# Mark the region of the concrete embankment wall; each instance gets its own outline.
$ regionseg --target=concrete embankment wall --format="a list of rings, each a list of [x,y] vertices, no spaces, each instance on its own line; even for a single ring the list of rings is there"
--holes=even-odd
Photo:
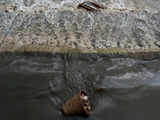
[[[77,5],[85,0],[78,0],[21,0],[0,0],[0,52],[21,52],[25,51],[32,52],[64,52],[68,51],[70,52],[95,53],[106,53],[110,52],[123,54],[127,52],[131,53],[140,52],[159,52],[160,46],[160,1],[154,0],[97,0],[97,2],[106,8],[99,11],[94,12],[90,12],[83,9],[78,9]]]

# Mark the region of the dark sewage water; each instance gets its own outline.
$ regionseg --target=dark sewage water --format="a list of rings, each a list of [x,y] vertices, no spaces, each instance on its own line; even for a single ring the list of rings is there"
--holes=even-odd
[[[89,54],[54,54],[50,55],[36,54],[1,54],[0,57],[0,119],[3,120],[160,120],[160,58],[150,60],[136,59],[124,57],[109,57],[105,55]],[[60,110],[63,103],[69,98],[74,95],[82,89],[88,93],[92,106],[92,114],[90,117],[86,118],[79,116],[75,116],[67,117],[62,114]]]

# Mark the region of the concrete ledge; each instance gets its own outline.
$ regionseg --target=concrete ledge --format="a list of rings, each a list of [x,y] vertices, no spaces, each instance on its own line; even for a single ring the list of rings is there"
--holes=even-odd
[[[141,51],[142,52],[159,51],[160,47],[160,13],[158,8],[156,12],[151,10],[146,10],[146,7],[149,3],[148,4],[143,1],[138,2],[143,2],[145,7],[140,6],[140,10],[135,7],[131,7],[128,5],[133,5],[130,0],[127,7],[126,1],[119,0],[121,1],[110,1],[110,3],[102,2],[106,7],[105,9],[98,12],[89,12],[82,9],[78,9],[74,6],[78,3],[71,4],[62,2],[59,3],[53,2],[54,7],[48,4],[44,3],[34,3],[34,0],[32,6],[32,1],[27,1],[30,3],[23,3],[23,1],[17,3],[15,2],[8,2],[11,4],[3,4],[4,8],[0,13],[0,52],[11,51],[39,51],[55,52],[70,51],[70,49],[75,49],[72,51],[80,51],[83,53],[101,53],[109,51],[109,49],[118,49],[117,52],[124,51],[132,51],[132,53]],[[123,3],[121,7],[114,7],[117,5]],[[57,4],[61,5],[56,8]]]
[[[152,59],[159,58],[160,56],[160,49],[137,49],[137,50],[121,48],[99,48],[92,50],[91,50],[84,48],[75,48],[65,47],[65,46],[61,48],[58,47],[56,48],[43,45],[36,46],[32,45],[28,45],[17,49],[8,49],[4,51],[1,51],[0,54],[7,53],[18,53],[22,54],[27,53],[35,54],[33,53],[48,54],[57,54],[55,53],[62,54],[96,54],[103,55],[111,57],[128,57],[140,59]]]

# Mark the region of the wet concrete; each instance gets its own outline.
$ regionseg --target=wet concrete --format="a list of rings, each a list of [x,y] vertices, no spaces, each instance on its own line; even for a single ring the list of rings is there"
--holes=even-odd
[[[82,119],[91,120],[159,120],[160,118],[159,112],[160,90],[160,60],[158,59],[147,60],[119,57],[112,58],[106,55],[88,54],[44,54],[46,55],[38,54],[18,54],[1,54],[0,57],[0,107],[1,118],[4,120],[53,120],[84,120]],[[81,116],[67,117],[63,116],[60,109],[64,101],[71,97],[81,89],[83,89],[87,91],[90,97],[92,105],[92,110],[93,112],[91,116],[87,118],[79,117]]]

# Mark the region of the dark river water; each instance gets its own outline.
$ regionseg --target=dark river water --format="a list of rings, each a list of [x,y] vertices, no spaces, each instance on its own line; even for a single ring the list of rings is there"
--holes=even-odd
[[[109,57],[105,55],[87,54],[47,54],[44,55],[40,54],[1,54],[0,57],[0,120],[160,120],[160,59],[145,60],[141,59],[136,59],[124,57]],[[69,98],[74,95],[82,89],[87,91],[91,101],[92,107],[92,114],[90,117],[86,118],[78,116],[69,117],[63,116],[60,110],[63,103]]]

